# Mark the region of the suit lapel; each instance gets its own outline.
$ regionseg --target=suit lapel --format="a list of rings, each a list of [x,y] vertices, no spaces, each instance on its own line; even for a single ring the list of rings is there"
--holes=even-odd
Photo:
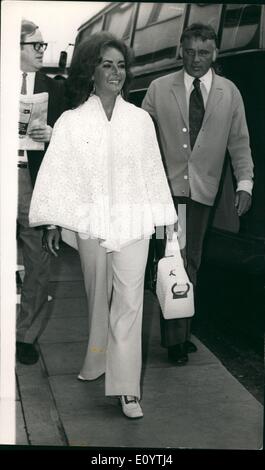
[[[174,97],[177,101],[179,107],[184,121],[187,127],[189,127],[188,111],[187,109],[186,94],[184,82],[184,73],[183,68],[180,72],[176,72],[176,76],[171,89],[172,93]],[[217,75],[213,71],[213,80],[207,103],[204,117],[203,124],[205,124],[208,119],[215,108],[223,97],[223,88],[222,84]]]
[[[176,72],[176,76],[174,82],[173,82],[171,91],[177,101],[179,107],[184,121],[186,126],[189,127],[188,124],[188,112],[187,108],[186,95],[184,81],[184,74],[183,70],[178,71],[180,72]]]
[[[220,80],[218,76],[213,72],[213,79],[212,84],[207,103],[204,117],[202,126],[203,125],[204,125],[210,116],[213,111],[216,107],[222,98],[223,96],[223,87]]]
[[[47,92],[47,86],[46,82],[45,77],[42,73],[36,72],[34,88],[34,94],[37,93]]]

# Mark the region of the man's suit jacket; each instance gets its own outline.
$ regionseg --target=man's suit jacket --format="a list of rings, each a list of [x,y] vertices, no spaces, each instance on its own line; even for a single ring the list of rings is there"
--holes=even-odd
[[[34,88],[34,93],[48,92],[49,95],[48,100],[48,107],[47,124],[53,127],[56,121],[65,109],[64,90],[63,84],[61,82],[54,80],[40,72],[36,72]],[[28,161],[30,174],[33,186],[34,186],[39,168],[48,145],[48,142],[45,146],[45,151],[28,151]]]
[[[173,195],[190,197],[194,200],[207,205],[213,205],[220,181],[226,150],[229,150],[235,175],[237,181],[246,180],[251,180],[253,176],[253,166],[249,144],[249,138],[242,98],[238,89],[230,80],[219,76],[213,72],[213,80],[206,107],[203,122],[195,144],[191,151],[189,137],[189,123],[183,69],[174,73],[158,78],[151,83],[143,102],[142,107],[151,114],[157,125],[161,149],[169,182]]]

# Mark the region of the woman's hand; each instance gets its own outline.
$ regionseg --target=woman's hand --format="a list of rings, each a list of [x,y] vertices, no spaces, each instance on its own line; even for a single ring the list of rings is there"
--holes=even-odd
[[[172,240],[174,231],[175,231],[175,225],[177,224],[174,224],[166,226],[166,232],[167,240]]]
[[[59,243],[61,236],[60,231],[58,228],[50,229],[44,228],[44,233],[42,243],[43,248],[50,254],[54,255],[54,256],[58,257],[58,253],[54,250],[59,250]]]

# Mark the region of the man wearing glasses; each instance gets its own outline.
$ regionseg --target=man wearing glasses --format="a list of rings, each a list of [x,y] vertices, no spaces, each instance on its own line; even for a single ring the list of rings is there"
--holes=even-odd
[[[54,124],[64,110],[64,91],[62,83],[54,80],[40,72],[43,61],[43,55],[48,43],[44,43],[40,30],[32,21],[22,20],[20,42],[21,94],[28,95],[44,92],[48,92],[48,103],[47,124],[38,123],[30,128],[29,135],[34,141],[44,143],[45,150],[19,150],[18,155],[18,213],[17,222],[18,228],[17,233],[21,244],[25,274],[21,292],[21,298],[20,309],[17,320],[17,332],[16,343],[17,361],[27,365],[37,363],[39,356],[35,343],[46,326],[48,319],[48,287],[50,262],[49,255],[42,249],[42,241],[43,231],[29,227],[28,217],[32,191],[44,154],[51,137]]]

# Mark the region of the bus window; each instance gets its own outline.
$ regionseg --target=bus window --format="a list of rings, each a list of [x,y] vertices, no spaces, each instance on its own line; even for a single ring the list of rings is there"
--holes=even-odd
[[[191,4],[189,16],[188,21],[188,25],[199,22],[208,24],[212,26],[216,33],[218,32],[219,23],[222,9],[222,4]]]
[[[102,27],[102,23],[103,17],[100,17],[99,19],[95,21],[88,27],[79,33],[78,38],[78,43],[79,43],[85,39],[87,39],[92,34],[101,31]]]
[[[129,3],[121,3],[118,7],[114,9],[106,15],[106,21],[104,29],[112,33],[117,37],[121,39],[129,46],[133,14],[133,8],[134,4],[131,2]]]
[[[140,6],[136,27],[133,47],[135,55],[136,63],[141,63],[154,62],[159,58],[175,58],[176,54],[176,49],[178,44],[183,23],[183,16],[186,4],[176,3],[141,3]]]
[[[259,28],[261,13],[261,5],[231,4],[226,6],[221,44],[221,50],[224,51],[234,49],[250,49],[259,47]]]

